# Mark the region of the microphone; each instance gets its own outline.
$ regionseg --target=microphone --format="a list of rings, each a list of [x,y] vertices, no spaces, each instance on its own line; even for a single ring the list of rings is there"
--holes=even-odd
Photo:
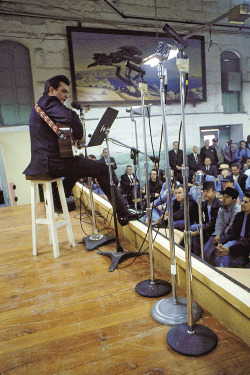
[[[146,71],[142,69],[131,63],[130,63],[129,59],[127,62],[126,60],[125,66],[132,70],[133,70],[141,74],[141,75],[145,75],[146,73]]]
[[[76,109],[79,110],[82,108],[80,103],[76,101],[72,101],[71,106]]]
[[[182,45],[184,50],[188,45],[188,43],[178,34],[167,24],[165,24],[164,28],[163,26],[163,31],[167,33],[169,37],[170,37],[178,43]]]

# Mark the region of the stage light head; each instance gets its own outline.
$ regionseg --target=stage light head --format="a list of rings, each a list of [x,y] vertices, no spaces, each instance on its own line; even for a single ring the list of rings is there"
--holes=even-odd
[[[250,6],[247,4],[241,4],[231,9],[228,13],[228,19],[229,23],[237,24],[242,25],[246,22],[247,22],[250,17]]]
[[[154,54],[151,55],[143,59],[143,64],[145,65],[149,65],[152,67],[153,67],[159,64],[159,62],[162,62],[173,58],[176,57],[177,53],[178,53],[178,49],[176,46],[172,46],[169,44],[164,43],[160,41]]]

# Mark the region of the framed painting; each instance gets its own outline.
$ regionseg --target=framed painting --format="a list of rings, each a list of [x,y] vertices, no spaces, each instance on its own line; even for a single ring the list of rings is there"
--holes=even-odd
[[[159,41],[170,44],[174,44],[173,40],[166,37],[166,34],[159,34],[157,37],[155,33],[134,32],[76,27],[67,27],[67,33],[72,83],[73,99],[84,105],[100,106],[115,105],[136,105],[141,103],[141,94],[139,88],[141,77],[138,72],[132,71],[125,66],[126,61],[138,66],[145,70],[144,80],[148,85],[148,103],[160,103],[160,94],[158,72],[157,66],[153,68],[147,65],[143,65],[143,59],[155,52]],[[184,50],[189,59],[190,68],[187,101],[194,102],[206,101],[205,53],[204,42],[204,37],[194,36],[188,39],[188,47]],[[176,59],[172,59],[163,63],[167,70],[168,81],[167,90],[167,103],[178,102],[180,94],[179,71],[176,65]]]

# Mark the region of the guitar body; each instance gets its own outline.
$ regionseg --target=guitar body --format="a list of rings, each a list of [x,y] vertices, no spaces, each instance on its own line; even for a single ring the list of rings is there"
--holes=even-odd
[[[79,149],[81,149],[81,146],[79,142],[74,137],[71,129],[68,124],[57,123],[56,125],[63,131],[66,136],[66,139],[64,139],[58,138],[58,141],[59,149],[61,157],[73,157],[79,154]]]

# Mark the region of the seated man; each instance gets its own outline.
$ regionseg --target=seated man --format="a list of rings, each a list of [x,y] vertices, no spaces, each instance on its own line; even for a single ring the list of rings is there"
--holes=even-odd
[[[189,192],[190,196],[197,202],[197,189],[196,185],[194,185],[190,188]],[[215,188],[215,190],[217,185],[215,177],[210,175],[204,175],[204,183],[206,180],[206,182],[210,181],[214,183]],[[202,173],[203,173],[200,169],[199,171],[196,171]],[[195,176],[194,177],[195,179]]]
[[[219,208],[218,214],[215,225],[215,230],[209,240],[204,247],[204,259],[211,264],[215,266],[215,259],[216,257],[215,250],[218,244],[223,244],[227,241],[225,236],[233,222],[236,215],[240,210],[240,206],[236,203],[239,193],[235,189],[231,187],[227,187],[222,193],[223,194],[222,203],[222,207]]]
[[[216,256],[214,260],[216,266],[223,267],[242,267],[248,263],[250,248],[250,192],[245,192],[241,205],[241,212],[237,213],[232,224],[224,238],[225,244],[220,244],[216,247],[215,252]]]
[[[105,194],[102,190],[99,184],[97,179],[95,177],[94,182],[92,186],[93,192],[94,192],[102,197],[107,200],[107,196]]]
[[[243,168],[244,174],[246,174],[248,177],[250,174],[250,157],[249,157],[244,165],[244,170]]]
[[[247,175],[242,171],[240,169],[240,165],[239,163],[235,163],[231,165],[231,170],[234,180],[237,181],[242,191],[245,192],[246,188],[245,189],[245,184],[247,179]]]
[[[237,181],[235,181],[232,175],[228,175],[219,181],[218,180],[217,188],[218,189],[216,189],[219,194],[219,199],[221,191],[223,191],[228,187],[234,188],[239,193],[239,197],[238,202],[242,202],[241,201],[243,197],[243,193]]]
[[[211,164],[211,159],[208,157],[207,156],[204,160],[204,166],[203,166],[200,168],[203,172],[205,175],[210,175],[216,177],[217,177],[218,173],[217,167],[216,166]]]
[[[220,200],[216,197],[216,192],[214,182],[210,181],[205,181],[203,184],[203,194],[204,202],[202,202],[203,223],[202,225],[203,233],[203,237],[204,245],[208,241],[215,229],[215,224],[219,209],[222,204]],[[201,252],[200,243],[200,239],[199,224],[194,224],[190,226],[192,241],[191,250],[194,254],[199,256]]]
[[[175,229],[184,230],[185,225],[184,224],[184,189],[183,185],[178,185],[175,190],[176,199],[173,202],[173,226]],[[189,206],[190,224],[198,223],[198,206],[197,204],[190,195],[188,195],[189,199]],[[158,224],[159,223],[163,220],[164,221],[161,225],[165,227],[167,225],[168,219],[168,212],[167,212],[159,218],[154,224]]]
[[[158,177],[157,171],[154,169],[152,169],[150,173],[149,186],[150,202],[152,202],[157,198],[161,195],[160,194],[162,187],[162,182]],[[147,193],[146,192],[146,187],[143,189],[142,190],[143,194]]]

